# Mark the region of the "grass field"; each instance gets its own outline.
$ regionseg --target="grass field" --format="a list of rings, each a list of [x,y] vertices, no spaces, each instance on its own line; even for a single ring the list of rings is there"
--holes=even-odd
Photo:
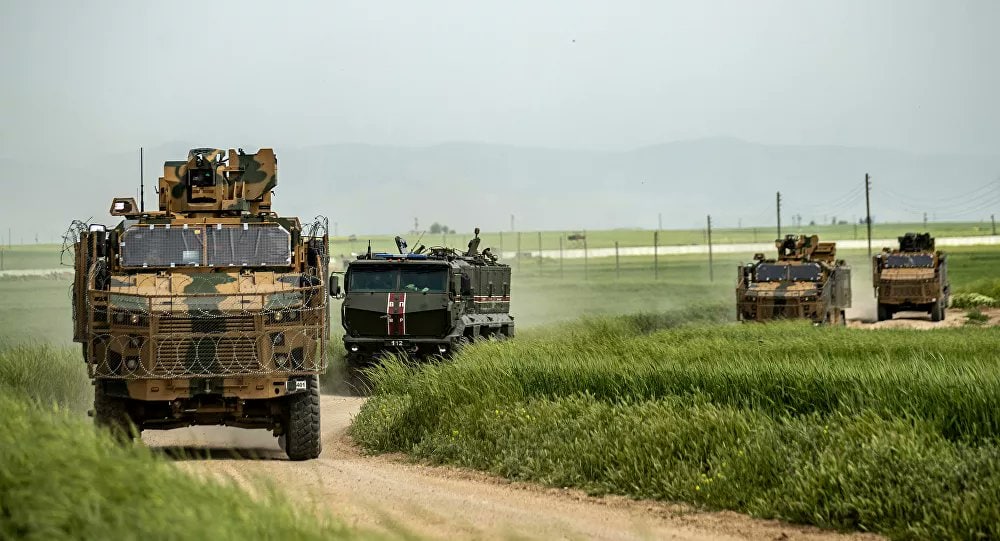
[[[653,257],[622,257],[617,268],[614,258],[596,258],[587,260],[563,260],[561,271],[559,260],[534,258],[512,263],[514,271],[514,292],[511,309],[522,328],[558,321],[572,320],[582,316],[607,315],[638,312],[658,312],[692,303],[728,303],[733,299],[737,266],[753,257],[749,254],[721,254],[713,259],[714,281],[710,281],[707,255],[663,256],[659,258],[659,277],[655,277]],[[70,301],[70,282],[68,278],[23,277],[0,279],[0,340],[11,342],[44,342],[70,345],[72,337]],[[956,291],[975,292],[996,298],[1000,271],[1000,245],[949,248],[951,281]],[[854,250],[840,252],[854,268],[854,295],[856,300],[872,296],[866,252]],[[340,340],[339,304],[334,300],[331,312],[334,340]]]
[[[997,536],[999,494],[997,329],[970,328],[927,332],[868,332],[795,326],[731,326],[735,267],[751,254],[716,256],[712,282],[705,256],[660,257],[660,277],[654,278],[652,257],[563,261],[526,259],[515,265],[513,311],[520,327],[518,340],[473,346],[452,363],[415,371],[393,364],[376,377],[381,389],[356,422],[355,437],[371,451],[403,450],[431,460],[459,464],[554,485],[685,502],[834,527],[872,529],[900,538]],[[72,342],[67,278],[0,278],[0,396],[31,396],[44,407],[24,407],[23,400],[0,400],[5,441],[0,441],[0,498],[18,498],[0,520],[0,536],[72,537],[67,528],[103,538],[135,516],[158,528],[168,519],[193,530],[195,519],[164,502],[182,501],[192,494],[220,503],[206,514],[235,505],[230,487],[197,482],[166,467],[162,457],[134,449],[118,449],[94,433],[80,412],[89,407],[92,393],[77,347]],[[217,535],[223,538],[260,534],[262,526],[298,520],[313,532],[304,536],[354,535],[326,517],[301,519],[265,487],[257,506],[240,493],[246,513],[259,513]],[[950,248],[952,282],[956,290],[987,291],[996,286],[1000,247]],[[871,294],[865,253],[843,252],[855,268],[855,299]],[[135,484],[150,495],[130,514],[106,507],[139,499],[129,486],[131,471],[149,471],[149,484]],[[49,267],[45,250],[24,252],[23,268]],[[333,302],[331,348],[339,354],[339,304]],[[44,487],[27,485],[37,476],[47,476]],[[326,379],[327,389],[338,376],[335,369]],[[25,446],[39,437],[52,444]],[[97,504],[79,507],[92,494]]]
[[[65,411],[44,409],[17,394],[0,394],[0,539],[229,539],[233,540],[290,538],[301,539],[368,539],[376,537],[347,527],[329,517],[315,515],[312,509],[296,509],[279,488],[260,483],[253,497],[232,482],[198,480],[170,466],[167,460],[142,446],[122,447],[106,434],[96,432],[90,423]]]
[[[937,237],[957,237],[990,235],[992,230],[989,222],[937,223],[931,222],[926,227],[921,223],[890,223],[873,225],[873,238],[894,238],[911,231],[929,231]],[[0,270],[41,269],[52,269],[60,267],[60,246],[52,244],[0,246],[1,261]],[[611,248],[617,241],[620,247],[653,246],[653,230],[619,229],[586,232],[588,249]],[[355,241],[349,241],[347,236],[331,236],[331,255],[336,256],[365,252],[369,239],[375,251],[396,251],[392,235],[368,235],[358,234]],[[564,249],[583,248],[583,242],[566,240],[567,235],[579,231],[568,230],[564,231],[520,231],[520,251],[525,252],[539,249],[539,233],[541,233],[541,248],[545,250],[558,250],[562,237]],[[776,226],[765,225],[756,227],[713,229],[713,242],[717,244],[771,242],[776,235]],[[863,227],[851,225],[818,225],[792,228],[786,226],[782,233],[800,233],[817,234],[823,239],[837,240],[864,239],[866,233]],[[677,245],[706,244],[705,230],[694,230],[664,230],[659,233],[659,243],[664,246]],[[491,247],[496,251],[517,251],[518,233],[504,232],[482,232],[482,248]],[[425,234],[420,240],[420,244],[465,247],[472,235],[470,231],[440,236]],[[409,235],[402,233],[415,249],[419,235]]]
[[[481,232],[482,247],[492,247],[494,251],[525,252],[539,249],[539,233],[541,233],[541,248],[545,250],[558,250],[562,238],[564,248],[584,248],[582,241],[568,241],[567,235],[584,231],[566,230],[562,231]],[[970,222],[966,223],[928,223],[926,227],[921,223],[890,223],[873,225],[873,239],[895,238],[910,231],[928,231],[937,237],[953,237],[990,235],[992,231],[990,222]],[[586,231],[587,249],[612,248],[617,241],[620,247],[653,246],[653,230],[618,229],[614,230]],[[717,244],[772,242],[777,234],[775,225],[765,225],[757,227],[713,229],[713,242]],[[353,243],[345,236],[332,237],[331,242],[333,255],[365,252],[370,239],[374,251],[396,252],[393,235],[357,235]],[[822,239],[836,240],[865,239],[866,233],[864,226],[844,225],[825,225],[793,227],[783,227],[782,234],[817,234]],[[706,231],[698,230],[664,230],[659,233],[659,244],[663,246],[701,244],[707,243]],[[418,243],[429,246],[436,245],[464,247],[473,236],[471,231],[445,235],[425,234]],[[411,248],[416,248],[419,235],[401,233],[410,243]],[[517,243],[520,234],[520,251]]]
[[[909,331],[876,332],[791,324],[763,326],[720,325],[673,326],[707,314],[702,308],[669,316],[624,316],[597,319],[529,333],[517,341],[480,344],[466,350],[456,361],[417,370],[391,363],[372,374],[378,393],[364,406],[352,429],[355,439],[372,452],[405,451],[425,459],[487,470],[507,477],[646,498],[687,502],[828,527],[879,531],[896,538],[994,538],[1000,534],[1000,416],[999,329],[956,329],[920,333]]]

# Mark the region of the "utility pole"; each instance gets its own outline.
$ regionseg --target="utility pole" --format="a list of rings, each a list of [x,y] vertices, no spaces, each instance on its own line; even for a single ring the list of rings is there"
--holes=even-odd
[[[515,218],[514,214],[510,214],[510,228],[511,232],[515,232]]]
[[[709,256],[709,264],[710,282],[714,282],[713,254],[712,241],[712,220],[710,214],[707,217],[707,232]]]
[[[870,175],[866,172],[865,177],[866,212],[867,236],[868,258],[870,261],[872,257],[872,226],[871,213],[870,198],[871,184]]]
[[[992,235],[995,236],[997,235],[996,223],[995,216],[994,214],[991,214],[992,231]]]
[[[520,265],[522,257],[521,254],[521,234],[519,231],[516,235],[516,247],[517,251],[516,255],[517,265],[517,269],[520,270],[522,266]]]
[[[779,190],[776,195],[777,219],[777,238],[780,239],[782,238],[781,231],[781,195]]]
[[[140,147],[140,212],[144,212],[144,151],[143,147]]]
[[[559,240],[559,269],[560,279],[564,278],[563,257],[563,235],[564,234],[560,233]]]
[[[654,279],[658,281],[658,250],[659,234],[659,230],[654,233]]]
[[[538,262],[539,276],[543,275],[542,274],[542,234],[540,230],[538,233]]]
[[[928,220],[927,214],[925,211],[923,214],[923,227],[926,233]]]
[[[584,279],[587,280],[588,278],[588,258],[587,239],[587,235],[585,230],[584,233],[583,243],[584,257]]]
[[[616,240],[614,244],[615,246],[615,251],[616,273],[616,279],[620,279],[620,271],[619,248],[619,244]]]

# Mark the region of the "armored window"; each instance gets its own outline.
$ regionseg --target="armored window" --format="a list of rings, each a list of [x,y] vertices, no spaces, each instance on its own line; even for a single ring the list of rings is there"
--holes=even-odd
[[[195,187],[210,187],[215,185],[214,175],[210,169],[194,169],[188,171],[188,175],[189,185]]]
[[[204,264],[204,231],[199,228],[173,227],[166,225],[138,225],[125,230],[121,237],[121,264],[126,267],[159,267],[196,266]]]
[[[782,281],[787,279],[788,267],[787,265],[762,264],[757,266],[755,273],[755,281],[760,282]]]
[[[353,292],[391,292],[396,291],[399,271],[393,268],[386,266],[365,266],[351,269],[347,283],[347,290]]]
[[[809,264],[797,265],[789,265],[790,278],[794,281],[820,281],[822,277],[822,269],[819,264],[813,263],[807,263]]]
[[[893,254],[886,258],[885,266],[888,268],[933,268],[934,259],[932,255],[928,254],[905,255],[901,254]]]
[[[208,265],[222,267],[230,266],[245,267],[285,266],[291,264],[291,241],[289,232],[282,227],[276,225],[245,224],[241,226],[209,226],[206,237],[208,261]]]
[[[447,269],[440,267],[415,267],[413,268],[402,268],[400,276],[400,283],[402,291],[413,291],[422,292],[443,293],[447,291],[448,279],[448,274]]]

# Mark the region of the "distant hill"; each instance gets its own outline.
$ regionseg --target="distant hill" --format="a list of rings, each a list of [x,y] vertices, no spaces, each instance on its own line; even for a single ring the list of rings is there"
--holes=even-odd
[[[474,143],[449,143],[424,147],[400,147],[354,144],[340,144],[290,148],[275,146],[280,161],[275,203],[280,212],[308,217],[321,213],[340,224],[340,232],[390,233],[411,230],[414,216],[423,224],[439,221],[459,230],[508,228],[511,213],[519,230],[635,227],[656,228],[658,212],[663,214],[664,227],[699,227],[708,212],[719,226],[772,224],[775,191],[782,190],[786,223],[797,213],[804,220],[856,219],[864,213],[862,190],[865,171],[873,175],[873,213],[878,221],[919,221],[925,211],[934,219],[978,220],[1000,210],[1000,185],[969,193],[999,178],[1000,156],[924,155],[884,149],[831,146],[765,145],[723,137],[660,144],[624,152],[536,148]],[[0,204],[1,221],[15,228],[14,238],[32,239],[36,229],[44,241],[60,232],[72,217],[111,221],[106,214],[112,195],[134,195],[138,177],[138,152],[94,156],[73,160],[56,155],[32,161],[9,159],[0,161],[9,195]],[[221,142],[175,142],[146,150],[146,180],[150,187],[161,172],[163,160],[181,158],[189,147],[231,143]],[[156,205],[151,186],[146,199]]]

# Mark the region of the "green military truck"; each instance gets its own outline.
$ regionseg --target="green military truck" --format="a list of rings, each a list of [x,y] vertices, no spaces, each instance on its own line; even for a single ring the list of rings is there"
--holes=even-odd
[[[938,322],[944,319],[950,296],[950,285],[947,272],[947,259],[945,253],[935,250],[935,239],[928,233],[908,233],[898,238],[898,247],[885,249],[873,257],[873,284],[877,301],[877,321],[890,320],[897,312],[914,311],[929,313],[932,321]]]
[[[449,355],[464,344],[481,339],[513,337],[515,332],[514,318],[510,313],[511,285],[511,269],[488,250],[479,252],[479,228],[465,251],[444,247],[419,247],[410,252],[403,239],[396,237],[397,253],[365,253],[349,263],[344,274],[344,289],[332,282],[332,293],[343,298],[341,313],[348,369],[356,369],[369,365],[387,352],[403,353],[412,358]]]

